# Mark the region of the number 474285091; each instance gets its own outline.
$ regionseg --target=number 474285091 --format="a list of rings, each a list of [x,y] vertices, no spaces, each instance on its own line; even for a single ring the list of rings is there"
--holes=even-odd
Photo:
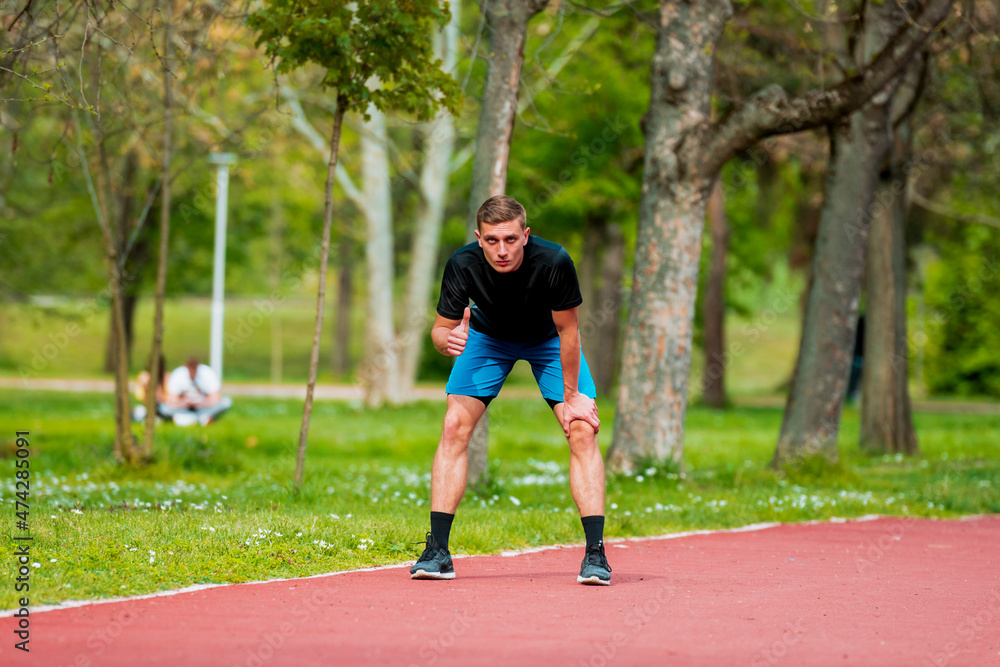
[[[16,444],[16,461],[15,465],[17,469],[15,473],[16,481],[16,517],[18,521],[17,528],[23,531],[28,531],[28,520],[30,508],[29,498],[30,490],[30,474],[29,470],[30,444],[27,438],[30,432],[18,430]]]

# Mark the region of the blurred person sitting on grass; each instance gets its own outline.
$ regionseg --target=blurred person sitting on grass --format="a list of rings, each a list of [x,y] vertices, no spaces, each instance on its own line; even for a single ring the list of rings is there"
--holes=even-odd
[[[162,386],[157,388],[157,416],[166,419],[172,419],[177,426],[189,426],[197,423],[208,425],[217,419],[232,406],[232,399],[221,394],[221,383],[217,373],[210,367],[201,363],[197,358],[192,357],[184,365],[177,368],[166,377]],[[149,374],[145,373],[145,383],[140,373],[140,386],[144,395],[149,382]],[[137,406],[133,416],[141,419],[145,417],[145,406]]]

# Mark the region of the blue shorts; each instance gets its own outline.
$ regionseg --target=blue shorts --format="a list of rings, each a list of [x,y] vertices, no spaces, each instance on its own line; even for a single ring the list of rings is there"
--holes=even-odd
[[[558,336],[539,343],[516,343],[499,340],[470,328],[465,350],[457,358],[446,386],[446,393],[490,399],[497,396],[505,380],[516,362],[523,359],[530,363],[532,371],[543,397],[551,404],[562,403],[564,399],[564,387],[560,356],[560,340]],[[578,391],[591,398],[596,398],[596,387],[581,349]]]

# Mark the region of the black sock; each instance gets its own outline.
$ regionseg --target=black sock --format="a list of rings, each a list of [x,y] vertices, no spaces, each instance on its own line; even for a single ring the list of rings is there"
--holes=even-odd
[[[431,533],[437,542],[446,549],[448,549],[448,545],[451,527],[455,515],[441,512],[430,511]]]
[[[593,515],[580,518],[585,532],[587,545],[588,547],[596,543],[603,541],[603,534],[605,517],[602,515]]]

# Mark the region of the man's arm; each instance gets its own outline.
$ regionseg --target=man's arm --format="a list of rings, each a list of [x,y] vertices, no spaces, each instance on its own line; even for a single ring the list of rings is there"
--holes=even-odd
[[[469,329],[469,321],[471,313],[470,308],[465,308],[462,320],[449,319],[437,314],[431,332],[432,342],[439,353],[446,356],[458,356],[464,351]]]
[[[552,312],[552,317],[560,339],[560,356],[564,385],[564,402],[562,424],[565,433],[568,437],[571,421],[582,420],[590,423],[596,434],[600,425],[596,403],[593,399],[580,393],[578,389],[579,372],[581,363],[581,347],[577,306],[566,310]]]

